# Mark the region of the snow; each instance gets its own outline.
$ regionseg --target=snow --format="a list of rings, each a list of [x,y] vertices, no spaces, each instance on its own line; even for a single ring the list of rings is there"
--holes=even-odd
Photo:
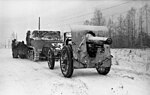
[[[57,62],[55,67],[54,70],[50,70],[46,61],[34,62],[31,61],[27,59],[13,59],[11,55],[11,50],[9,49],[0,49],[0,95],[150,95],[150,70],[148,66],[149,66],[150,62],[150,50],[127,49],[113,49],[111,50],[113,57],[114,55],[112,62],[112,67],[110,72],[107,76],[99,75],[96,70],[97,69],[75,69],[72,78],[64,78],[61,72],[59,65],[59,61]]]
[[[112,49],[111,52],[112,50],[112,55],[114,56],[113,60],[113,64],[116,65],[120,65],[118,66],[117,67],[129,70],[129,69],[133,71],[134,72],[138,73],[149,74],[150,76],[150,68],[149,70],[150,66],[149,68],[150,64],[150,49],[143,50],[141,49]]]

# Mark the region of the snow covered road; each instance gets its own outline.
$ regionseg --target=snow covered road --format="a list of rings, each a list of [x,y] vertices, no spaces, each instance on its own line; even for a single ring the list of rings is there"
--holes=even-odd
[[[74,70],[74,72],[72,78],[64,78],[62,74],[61,73],[59,66],[59,62],[56,62],[56,65],[53,71],[49,69],[46,61],[38,62],[33,62],[29,60],[25,59],[13,59],[11,55],[11,50],[9,49],[0,49],[0,95],[150,95],[150,73],[148,72],[142,72],[140,66],[135,69],[138,71],[133,70],[126,65],[120,65],[125,60],[117,59],[119,65],[112,65],[112,68],[110,72],[107,76],[99,75],[96,70],[97,69],[82,69]],[[139,71],[136,69],[140,69],[140,71]],[[116,62],[116,60],[112,62]]]

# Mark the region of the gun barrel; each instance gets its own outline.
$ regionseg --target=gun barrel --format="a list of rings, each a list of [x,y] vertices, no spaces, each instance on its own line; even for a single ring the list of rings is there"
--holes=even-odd
[[[94,42],[98,44],[98,43],[103,44],[101,43],[105,44],[109,44],[108,45],[112,44],[112,39],[108,37],[89,37],[88,40],[90,42]]]

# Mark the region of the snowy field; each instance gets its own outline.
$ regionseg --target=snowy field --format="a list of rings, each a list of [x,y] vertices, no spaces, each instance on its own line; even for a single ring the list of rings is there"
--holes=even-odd
[[[106,76],[100,75],[97,73],[96,69],[82,69],[74,70],[74,72],[72,78],[64,78],[62,74],[61,73],[59,66],[59,62],[56,62],[56,65],[53,71],[49,69],[46,61],[38,62],[33,62],[29,60],[25,59],[13,59],[11,55],[11,50],[9,49],[0,49],[0,95],[150,95],[150,50],[142,50],[138,49],[134,50],[126,49],[112,49],[111,51],[113,56],[114,56],[112,61],[113,63],[110,73]]]

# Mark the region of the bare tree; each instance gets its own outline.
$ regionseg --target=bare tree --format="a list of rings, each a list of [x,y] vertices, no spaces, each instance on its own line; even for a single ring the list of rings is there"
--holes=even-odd
[[[140,43],[140,47],[144,46],[143,45],[143,21],[144,23],[143,18],[143,9],[142,7],[139,11],[139,35]]]
[[[135,8],[131,8],[128,12],[126,16],[126,20],[127,28],[126,28],[128,36],[128,47],[134,48],[133,47],[135,43],[135,40],[134,42],[136,32],[135,25],[135,21],[136,9]]]
[[[117,19],[117,20],[112,19],[114,18],[109,18],[108,23],[107,21],[107,26],[109,30],[108,34],[113,40],[113,42],[112,47],[115,48],[137,48],[137,47],[141,48],[146,46],[150,47],[150,46],[149,42],[150,38],[148,31],[149,31],[149,26],[148,28],[150,21],[149,22],[150,16],[150,8],[148,4],[146,4],[146,5],[139,9],[136,9],[133,7],[129,10],[125,16],[120,15]],[[96,9],[94,12],[94,16],[90,20],[86,20],[84,23],[84,24],[89,25],[95,25],[97,26],[106,25],[106,21],[101,11],[102,10]]]
[[[84,25],[90,25],[90,21],[88,20],[87,19],[84,23]]]
[[[94,16],[91,20],[93,24],[93,25],[102,26],[106,24],[105,18],[104,18],[102,13],[100,9],[96,9],[94,12]]]
[[[105,18],[104,18],[100,9],[96,9],[94,12],[94,14],[93,18],[90,19],[92,20],[87,20],[83,23],[86,25],[92,25],[101,26],[106,25],[106,23]]]

